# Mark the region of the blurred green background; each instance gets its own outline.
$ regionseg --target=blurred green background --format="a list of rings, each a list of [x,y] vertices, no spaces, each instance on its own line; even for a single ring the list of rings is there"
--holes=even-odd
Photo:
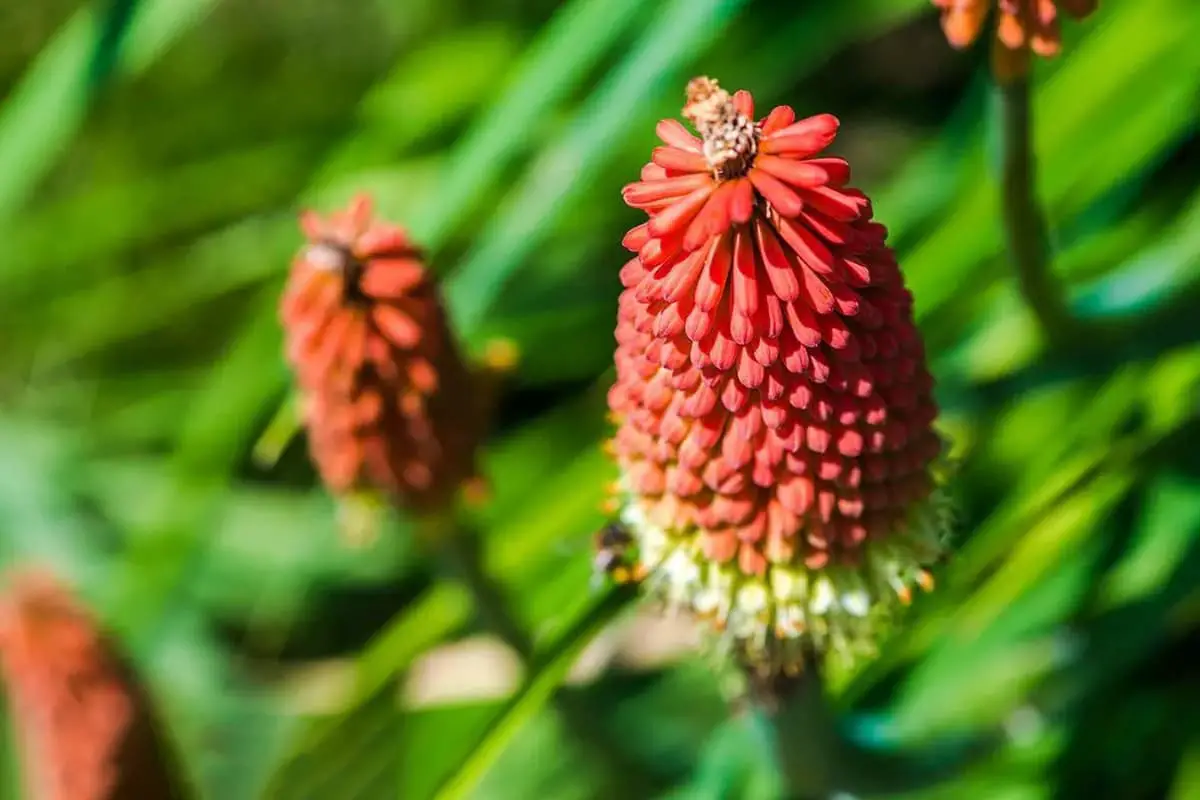
[[[944,428],[959,458],[960,551],[877,662],[836,689],[849,733],[882,750],[908,749],[939,765],[978,752],[925,798],[1200,798],[1200,539],[1200,7],[1192,0],[1108,1],[1086,25],[1067,25],[1064,57],[1036,65],[1035,119],[1041,193],[1054,229],[1055,266],[1079,318],[1104,330],[1072,350],[1048,350],[1015,288],[998,217],[994,99],[984,46],[959,54],[947,47],[928,0],[363,0],[338,3],[313,0],[46,0],[0,4],[0,561],[49,563],[72,580],[133,655],[159,699],[191,780],[203,798],[774,798],[780,789],[758,740],[728,719],[709,666],[690,653],[687,625],[658,619],[590,586],[590,539],[612,471],[600,451],[623,232],[641,220],[618,195],[651,153],[655,120],[678,115],[685,80],[700,72],[754,92],[763,110],[778,102],[843,118],[835,151],[848,157],[899,252],[933,361]],[[369,549],[346,549],[299,439],[285,446],[276,412],[288,393],[275,305],[298,235],[298,208],[333,209],[362,188],[429,249],[463,339],[477,352],[493,335],[513,338],[522,352],[485,455],[495,497],[479,514],[484,564],[534,643],[528,669],[481,630],[467,592],[414,550],[399,519]],[[11,757],[0,760],[0,797],[19,796]]]

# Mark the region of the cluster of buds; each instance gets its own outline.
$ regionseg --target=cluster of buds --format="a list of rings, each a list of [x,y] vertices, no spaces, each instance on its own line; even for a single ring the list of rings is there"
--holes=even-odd
[[[467,480],[475,476],[475,449],[482,432],[480,396],[448,326],[440,297],[417,249],[402,228],[374,219],[369,198],[360,195],[345,209],[325,218],[308,211],[300,223],[308,242],[295,259],[280,309],[286,336],[286,355],[297,376],[311,455],[326,486],[339,497],[378,496],[401,508],[419,513],[443,509]]]
[[[819,155],[834,141],[839,121],[827,114],[796,121],[793,109],[781,105],[757,121],[749,92],[730,94],[705,77],[689,83],[684,113],[701,136],[670,119],[657,125],[662,143],[623,198],[650,218],[626,234],[624,245],[635,254],[621,271],[615,381],[608,398],[618,428],[610,446],[620,468],[618,505],[647,587],[670,605],[712,620],[749,662],[775,670],[798,670],[807,651],[853,655],[873,648],[879,623],[911,599],[912,586],[930,587],[928,567],[942,556],[948,515],[937,482],[942,443],[932,427],[937,410],[909,292],[865,194],[848,186],[850,171],[844,159]]]
[[[125,664],[99,631],[92,617],[56,579],[39,571],[13,575],[0,598],[0,662],[24,765],[26,796],[38,800],[114,800],[118,798],[173,798],[182,796],[174,783],[165,747],[157,735],[150,704]]]
[[[1047,58],[1056,55],[1061,47],[1060,32],[1060,9],[1076,19],[1082,19],[1096,10],[1099,0],[932,0],[941,11],[942,26],[950,43],[957,48],[966,48],[977,38],[993,5],[997,19],[995,25],[996,35],[993,43],[992,56],[993,71],[1000,82],[1008,82],[1025,76],[1029,70],[1030,53]]]

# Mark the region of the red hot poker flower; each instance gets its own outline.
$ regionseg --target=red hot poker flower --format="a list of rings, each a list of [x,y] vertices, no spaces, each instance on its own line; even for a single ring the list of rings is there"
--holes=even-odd
[[[624,266],[616,338],[617,379],[608,399],[619,427],[611,446],[621,467],[625,523],[637,539],[643,565],[669,600],[713,618],[749,651],[766,652],[769,640],[829,647],[863,642],[868,613],[909,598],[910,584],[930,581],[921,566],[940,556],[943,522],[932,473],[942,445],[932,426],[936,411],[921,339],[912,319],[912,299],[865,194],[848,186],[849,166],[840,158],[820,155],[835,139],[839,121],[827,114],[796,121],[792,108],[781,105],[756,122],[750,93],[729,94],[708,78],[691,81],[684,113],[702,136],[695,137],[676,121],[662,121],[656,130],[664,143],[623,195],[627,203],[650,217],[623,241],[636,255]],[[783,648],[793,662],[801,648]]]
[[[296,257],[281,306],[288,360],[294,368],[304,404],[312,456],[326,485],[337,494],[376,490],[404,507],[420,511],[439,509],[475,471],[474,452],[481,430],[470,376],[448,327],[440,298],[415,246],[400,227],[373,219],[369,198],[361,195],[346,209],[326,219],[307,211],[300,220],[309,244]]]
[[[157,734],[149,703],[121,659],[99,633],[93,620],[64,587],[48,574],[30,572],[15,575],[0,600],[0,670],[7,688],[24,762],[27,796],[39,800],[115,800],[119,798],[181,798],[172,776],[170,760]]]
[[[1099,0],[932,0],[941,10],[942,26],[950,43],[957,48],[966,48],[977,38],[991,7],[995,5],[997,14],[996,33],[992,53],[993,69],[1000,80],[1007,81],[1024,76],[1028,71],[1029,52],[1045,57],[1056,56],[1060,48],[1060,8],[1076,19],[1083,19],[1096,10]]]

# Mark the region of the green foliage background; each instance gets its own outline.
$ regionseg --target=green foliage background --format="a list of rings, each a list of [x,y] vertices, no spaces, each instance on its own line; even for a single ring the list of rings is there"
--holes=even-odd
[[[523,0],[292,0],[114,0],[89,6],[48,0],[0,5],[0,559],[48,562],[72,580],[132,653],[163,705],[193,784],[209,798],[617,798],[627,778],[649,796],[766,799],[779,790],[753,731],[727,721],[710,670],[694,658],[608,669],[582,686],[560,687],[575,656],[616,615],[623,598],[589,589],[589,540],[611,471],[599,449],[623,233],[639,217],[618,199],[653,147],[653,122],[678,114],[684,81],[701,71],[772,104],[842,116],[839,144],[892,234],[930,346],[946,430],[960,459],[961,549],[878,662],[837,689],[851,733],[882,749],[909,749],[938,764],[964,763],[926,798],[1200,797],[1200,691],[1195,664],[1200,579],[1200,189],[1200,7],[1192,0],[1106,1],[1093,21],[1067,27],[1064,57],[1037,65],[1034,109],[1041,193],[1054,228],[1055,266],[1078,316],[1103,331],[1072,350],[1048,350],[1016,290],[998,215],[993,95],[983,46],[961,55],[945,46],[927,0]],[[399,519],[371,549],[346,550],[299,441],[288,445],[277,410],[288,394],[274,309],[305,205],[329,210],[361,188],[428,247],[462,336],[476,351],[493,335],[513,338],[522,351],[485,458],[496,496],[479,515],[485,564],[534,640],[535,658],[511,696],[410,707],[396,687],[423,654],[479,629],[468,593],[413,551]],[[592,750],[572,734],[555,692],[585,702]],[[0,796],[18,796],[11,759],[0,765]]]

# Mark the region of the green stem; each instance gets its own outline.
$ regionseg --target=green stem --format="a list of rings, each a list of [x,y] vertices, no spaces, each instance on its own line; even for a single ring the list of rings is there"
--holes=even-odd
[[[515,651],[522,660],[527,661],[533,656],[533,642],[524,629],[510,613],[503,592],[485,569],[477,534],[450,520],[440,520],[435,523],[442,528],[432,538],[432,544],[448,572],[467,589],[473,601],[475,610],[484,626]]]
[[[859,797],[889,796],[928,787],[952,777],[962,765],[959,761],[932,769],[918,765],[907,757],[876,752],[862,747],[843,734],[836,712],[827,700],[819,674],[810,668],[808,672],[794,677],[776,677],[763,681],[750,677],[751,718],[774,745],[787,800],[818,800],[844,794]]]
[[[1063,289],[1051,271],[1048,225],[1036,195],[1036,160],[1032,143],[1030,90],[1028,80],[1022,79],[999,85],[999,93],[1002,158],[1002,201],[1003,219],[1009,252],[1016,271],[1019,289],[1051,346],[1067,346],[1078,342],[1078,329],[1069,311]]]
[[[461,525],[449,525],[446,520],[438,519],[430,523],[440,529],[431,543],[435,545],[447,568],[468,590],[483,625],[514,650],[527,667],[538,660],[531,637],[511,613],[504,593],[484,567],[478,535]],[[626,755],[595,722],[602,716],[586,695],[559,693],[553,697],[554,707],[567,728],[576,738],[588,757],[602,769],[607,780],[612,781],[623,797],[653,797],[661,787],[637,762]]]

